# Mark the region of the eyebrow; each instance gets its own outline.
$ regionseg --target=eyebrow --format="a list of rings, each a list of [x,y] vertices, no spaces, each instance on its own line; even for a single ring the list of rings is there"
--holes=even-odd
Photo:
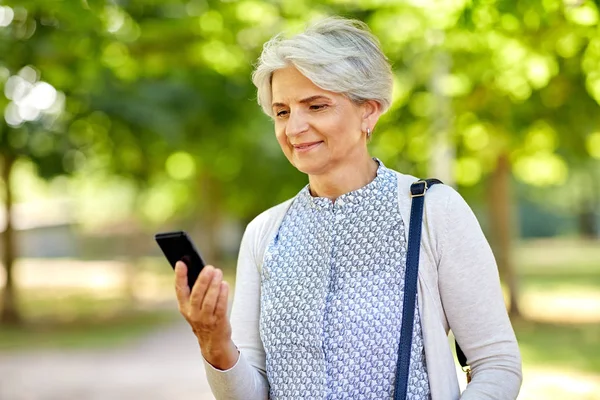
[[[323,95],[314,95],[316,96],[311,96],[303,99],[298,102],[302,104],[310,103],[316,100],[320,100],[321,99],[330,101],[331,100],[327,97]],[[282,103],[277,102],[272,104],[272,108],[279,107],[285,107],[286,105]]]

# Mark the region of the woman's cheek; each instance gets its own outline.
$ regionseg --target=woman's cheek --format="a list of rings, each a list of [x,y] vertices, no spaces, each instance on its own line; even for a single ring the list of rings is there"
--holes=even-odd
[[[276,138],[282,150],[286,156],[287,157],[291,156],[291,147],[287,139],[287,135],[285,135],[285,131],[284,129],[276,132]]]

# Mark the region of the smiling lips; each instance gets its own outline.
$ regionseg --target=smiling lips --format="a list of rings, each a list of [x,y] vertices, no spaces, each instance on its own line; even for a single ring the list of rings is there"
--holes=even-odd
[[[322,142],[323,141],[319,141],[317,142],[310,142],[299,144],[295,144],[293,145],[294,149],[298,152],[307,152],[319,146]]]

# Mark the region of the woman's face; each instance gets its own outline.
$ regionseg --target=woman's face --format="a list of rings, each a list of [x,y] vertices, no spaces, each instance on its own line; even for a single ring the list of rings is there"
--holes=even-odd
[[[317,86],[292,66],[274,72],[272,79],[272,107],[274,118],[276,137],[286,157],[300,171],[310,175],[319,175],[345,165],[350,165],[366,153],[366,138],[364,133],[369,126],[369,109],[373,104],[357,105],[343,95],[327,91]]]

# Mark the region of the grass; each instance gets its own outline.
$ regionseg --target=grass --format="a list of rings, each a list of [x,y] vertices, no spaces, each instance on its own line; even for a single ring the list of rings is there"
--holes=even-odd
[[[548,367],[576,370],[587,373],[600,374],[600,323],[570,324],[552,323],[529,321],[518,321],[513,324],[516,332],[524,363],[529,366]]]
[[[172,322],[178,317],[174,312],[154,312],[139,312],[125,313],[108,317],[92,319],[79,318],[68,322],[55,320],[30,322],[20,327],[1,327],[0,332],[0,351],[15,351],[45,349],[81,349],[111,347],[122,345],[134,340],[154,329]]]
[[[562,274],[558,273],[549,274],[541,273],[523,273],[520,277],[520,282],[526,291],[532,289],[548,291],[575,291],[586,290],[600,292],[600,274],[592,269],[600,269],[600,267],[589,267],[587,271],[579,273],[570,271]]]
[[[0,351],[13,351],[39,349],[88,348],[117,346],[137,338],[147,332],[168,324],[175,320],[178,316],[175,308],[157,307],[144,307],[140,302],[135,302],[122,292],[104,293],[66,288],[59,291],[55,289],[23,289],[19,292],[20,306],[25,322],[19,326],[0,326]]]
[[[600,399],[600,246],[598,242],[558,241],[535,241],[521,246],[517,252],[521,307],[528,319],[513,321],[522,356],[525,375],[520,399]]]
[[[163,258],[152,257],[140,260],[136,267],[137,271],[133,286],[135,297],[128,294],[124,277],[124,265],[114,262],[104,263],[75,260],[21,260],[16,270],[22,273],[24,284],[19,284],[18,303],[26,323],[19,327],[0,326],[0,352],[36,349],[91,348],[117,346],[134,340],[144,334],[181,318],[177,311],[173,283],[173,272]],[[96,287],[92,284],[108,277],[112,277],[111,286]],[[229,268],[224,270],[226,280],[233,284],[235,277]],[[49,282],[44,287],[39,282]]]

